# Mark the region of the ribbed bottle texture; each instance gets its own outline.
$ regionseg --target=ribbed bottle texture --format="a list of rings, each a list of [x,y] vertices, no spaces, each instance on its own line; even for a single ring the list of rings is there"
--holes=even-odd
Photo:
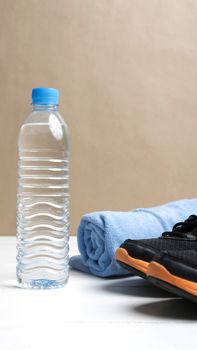
[[[66,282],[68,275],[69,205],[69,156],[67,128],[58,115],[53,113],[42,112],[36,114],[32,113],[27,121],[22,127],[20,132],[19,141],[18,176],[17,209],[17,279],[19,283],[26,287],[33,288],[50,288],[63,286]]]

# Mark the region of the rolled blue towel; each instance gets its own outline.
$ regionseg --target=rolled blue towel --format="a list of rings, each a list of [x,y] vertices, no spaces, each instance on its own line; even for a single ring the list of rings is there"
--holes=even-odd
[[[102,277],[125,275],[129,273],[117,264],[114,258],[115,250],[127,239],[133,239],[156,238],[160,236],[162,232],[171,230],[173,225],[178,222],[183,221],[191,214],[197,214],[197,199],[186,199],[172,202],[151,208],[141,208],[126,212],[120,212],[106,211],[89,213],[83,216],[79,225],[77,235],[78,246],[80,255],[71,257],[70,262],[70,266],[81,271]]]

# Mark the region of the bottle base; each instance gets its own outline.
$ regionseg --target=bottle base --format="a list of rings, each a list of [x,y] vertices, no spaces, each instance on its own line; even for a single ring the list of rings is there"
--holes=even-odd
[[[34,279],[27,281],[23,281],[22,279],[18,278],[17,280],[19,285],[21,288],[30,289],[50,289],[61,288],[65,286],[68,280],[68,278],[63,281],[52,280],[46,279]]]

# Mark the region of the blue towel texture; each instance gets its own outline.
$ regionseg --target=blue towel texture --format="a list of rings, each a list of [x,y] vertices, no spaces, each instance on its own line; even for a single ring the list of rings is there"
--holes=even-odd
[[[77,235],[78,246],[80,255],[71,257],[70,262],[70,266],[81,271],[102,277],[125,275],[129,273],[117,264],[114,258],[115,251],[127,238],[134,239],[155,238],[160,236],[162,232],[171,230],[173,225],[178,222],[183,221],[191,214],[197,214],[197,199],[186,199],[172,202],[151,208],[141,208],[126,212],[120,212],[106,211],[90,213],[83,216],[79,225]]]

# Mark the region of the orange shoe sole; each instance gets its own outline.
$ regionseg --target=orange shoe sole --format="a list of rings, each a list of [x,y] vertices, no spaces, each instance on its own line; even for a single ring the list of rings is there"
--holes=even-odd
[[[172,274],[163,266],[157,262],[152,261],[149,265],[147,271],[147,276],[150,277],[151,282],[153,278],[159,281],[163,281],[167,283],[167,284],[175,287],[185,292],[190,294],[195,297],[197,297],[197,283],[179,277]]]
[[[118,248],[115,253],[115,258],[118,262],[129,270],[140,275],[142,277],[146,277],[147,273],[148,265],[149,267],[149,262],[144,261],[139,259],[134,258],[129,255],[126,249],[122,248]]]

